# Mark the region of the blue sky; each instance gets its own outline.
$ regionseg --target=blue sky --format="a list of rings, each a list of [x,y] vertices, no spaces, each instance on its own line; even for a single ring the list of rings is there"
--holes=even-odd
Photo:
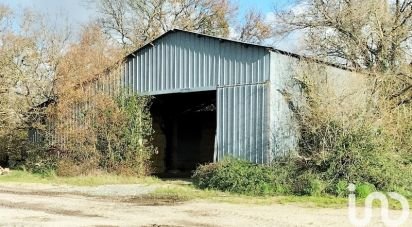
[[[4,4],[10,6],[18,13],[24,8],[34,8],[45,14],[50,18],[51,22],[56,24],[56,25],[68,23],[75,32],[80,28],[80,25],[85,23],[91,19],[95,18],[96,14],[95,9],[86,6],[89,0],[0,0],[0,4]],[[238,7],[240,13],[244,13],[249,9],[255,9],[267,15],[274,11],[275,8],[286,8],[292,6],[295,0],[232,0]],[[277,47],[282,47],[282,49],[294,52],[298,52],[295,44],[299,42],[299,40],[290,36],[288,39],[268,44]]]
[[[264,13],[268,13],[272,11],[273,11],[275,6],[281,8],[289,6],[293,4],[294,0],[233,0],[233,2],[239,6],[240,10],[244,11],[251,8],[254,9],[260,10]]]
[[[75,26],[79,24],[87,21],[95,15],[94,9],[89,7],[85,7],[87,0],[0,0],[0,4],[1,3],[8,5],[17,10],[28,7],[34,7],[42,12],[47,14],[54,18],[59,17],[63,20],[66,19]],[[275,6],[282,7],[286,7],[291,4],[292,0],[232,0],[239,8],[239,12],[244,12],[250,9],[256,9],[265,13],[272,12]]]
[[[60,22],[57,20],[62,20],[62,22],[66,20],[73,26],[76,27],[81,24],[87,21],[95,15],[94,10],[86,7],[86,0],[0,0],[0,2],[13,8],[16,12],[20,12],[23,8],[33,8],[45,14],[51,18],[57,23]]]

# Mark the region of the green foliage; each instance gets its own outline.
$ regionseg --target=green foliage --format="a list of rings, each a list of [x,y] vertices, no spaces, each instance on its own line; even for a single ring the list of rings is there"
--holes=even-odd
[[[322,181],[327,182],[326,191],[334,195],[343,196],[345,195],[343,188],[337,189],[335,185],[343,186],[343,182],[349,182],[357,184],[361,182],[367,182],[373,185],[379,190],[386,191],[390,191],[394,189],[406,188],[410,187],[412,178],[411,165],[406,163],[405,159],[401,154],[393,151],[393,143],[391,137],[383,132],[384,130],[372,125],[365,119],[357,124],[349,124],[335,120],[325,120],[312,129],[310,134],[304,134],[302,139],[306,141],[305,146],[300,147],[301,155],[293,159],[292,163],[297,171],[296,175],[310,172],[318,176]],[[311,145],[307,146],[309,140]]]
[[[275,177],[274,178],[275,187],[277,194],[285,195],[289,194],[293,194],[293,187],[294,181],[296,178],[295,174],[297,170],[296,171],[296,166],[291,164],[291,160],[293,160],[289,157],[278,159],[272,162],[271,169],[272,173]]]
[[[154,132],[152,126],[152,121],[150,113],[150,98],[139,96],[124,97],[124,96],[118,99],[118,104],[126,117],[126,125],[124,125],[122,138],[124,147],[120,161],[123,164],[131,167],[134,172],[143,175],[149,174],[150,169],[150,160],[155,148],[151,145],[152,136]]]
[[[370,194],[376,191],[376,189],[374,185],[369,183],[362,183],[358,185],[357,184],[355,192],[357,196],[361,198],[365,198]]]
[[[31,146],[27,140],[28,134],[27,136],[27,131],[21,130],[13,130],[6,134],[0,136],[0,166],[5,167],[3,166],[8,166],[14,168],[18,167],[23,164],[26,156],[27,151]]]
[[[49,107],[48,123],[46,127],[42,127],[45,140],[35,149],[29,149],[28,156],[25,163],[26,169],[36,173],[40,173],[53,171],[60,176],[74,176],[91,173],[101,170],[112,173],[143,176],[150,173],[150,159],[154,151],[151,141],[153,132],[150,111],[150,98],[135,95],[131,95],[125,90],[115,98],[105,94],[99,94],[74,104],[75,108],[71,107],[66,110],[66,106],[57,104]],[[65,115],[71,119],[66,120]]]
[[[297,67],[295,79],[302,91],[301,97],[293,99],[293,91],[285,93],[285,97],[292,107],[298,124],[299,134],[299,143],[296,151],[297,155],[288,163],[293,172],[289,174],[297,179],[301,178],[299,183],[293,187],[295,193],[304,194],[311,194],[303,189],[310,189],[311,181],[309,175],[314,175],[318,181],[325,183],[323,192],[338,196],[346,196],[348,183],[370,185],[380,191],[408,191],[412,185],[412,167],[410,152],[412,133],[410,121],[412,114],[412,105],[406,103],[398,107],[399,100],[392,100],[387,98],[393,96],[396,86],[403,88],[403,86],[389,81],[388,78],[394,75],[387,75],[386,79],[378,76],[363,84],[362,92],[354,91],[345,95],[339,93],[334,85],[330,86],[320,78],[328,77],[327,72],[308,62],[301,70]],[[362,97],[353,97],[354,93]],[[379,80],[379,85],[373,84]],[[303,100],[298,103],[295,99]]]
[[[348,194],[348,190],[349,184],[348,182],[343,180],[339,180],[335,185],[330,185],[329,189],[327,189],[330,194],[340,197],[346,197]]]
[[[150,98],[134,95],[127,95],[125,91],[116,98],[115,102],[107,101],[102,103],[94,109],[86,113],[86,117],[93,116],[93,121],[91,128],[94,133],[96,138],[95,147],[99,158],[98,165],[107,171],[130,175],[147,175],[150,171],[150,159],[154,149],[151,143],[151,137],[153,133],[152,124],[149,108]],[[104,105],[104,103],[109,103],[112,105]]]
[[[276,180],[276,176],[274,175],[270,166],[252,164],[248,162],[234,159],[228,159],[224,161],[201,166],[197,169],[192,177],[195,185],[200,188],[204,189],[205,188],[250,195],[268,195],[280,193],[284,191],[281,185]]]
[[[315,196],[319,196],[323,193],[325,188],[325,184],[321,181],[317,175],[310,173],[304,173],[296,178],[293,183],[293,193],[296,195],[304,195]]]
[[[221,162],[199,166],[192,177],[195,186],[202,189],[211,189],[248,195],[285,195],[289,194],[302,195],[319,196],[324,193],[326,184],[315,174],[307,173],[296,175],[297,171],[292,163],[284,159],[275,161],[272,165],[257,165],[245,161],[234,159],[228,159]]]
[[[28,151],[27,152],[27,156],[26,161],[23,168],[33,173],[38,174],[42,176],[47,176],[54,175],[54,172],[57,167],[57,158],[56,151],[53,149],[49,149],[45,151],[43,149],[41,146],[34,146]]]

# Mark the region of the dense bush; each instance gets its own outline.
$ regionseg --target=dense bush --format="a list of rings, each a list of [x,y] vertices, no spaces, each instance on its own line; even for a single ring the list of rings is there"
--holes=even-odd
[[[245,161],[230,159],[224,161],[201,166],[196,170],[193,176],[193,180],[195,185],[203,189],[205,188],[237,193],[252,195],[266,195],[275,194],[283,191],[282,189],[282,185],[278,184],[270,166],[252,164]]]
[[[227,159],[221,162],[198,166],[192,177],[194,185],[202,189],[211,189],[250,195],[285,195],[289,194],[318,196],[324,193],[325,183],[314,174],[305,173],[301,175],[296,175],[297,171],[292,163],[284,159],[281,161],[277,161],[272,165],[263,165],[253,164],[245,161],[234,159]]]
[[[377,170],[360,173],[355,172],[338,176],[336,169],[340,166],[327,166],[321,167],[311,163],[303,164],[301,159],[294,157],[288,157],[289,161],[276,161],[271,165],[259,165],[236,159],[228,159],[221,162],[202,165],[197,168],[192,177],[194,185],[202,189],[211,189],[249,195],[288,195],[313,196],[320,196],[326,194],[342,197],[347,197],[349,182],[357,184],[356,193],[359,197],[363,198],[372,192],[377,190],[390,191],[395,190],[404,193],[406,189],[405,182],[388,183],[383,184],[383,180],[393,181],[389,175],[385,174],[380,174]],[[359,165],[363,165],[367,162],[374,165],[369,159]],[[399,186],[390,188],[390,184]],[[354,168],[363,169],[354,165]],[[388,175],[381,179],[380,178],[383,175]],[[332,162],[330,159],[324,162]],[[392,170],[396,169],[395,165]],[[410,194],[403,194],[407,196]]]
[[[38,127],[44,139],[41,143],[36,144],[36,149],[28,149],[25,164],[26,169],[36,173],[53,172],[61,176],[72,176],[102,171],[128,175],[148,175],[151,169],[150,162],[151,156],[154,152],[154,148],[151,144],[152,122],[149,110],[150,98],[130,95],[126,92],[120,92],[116,98],[100,92],[95,96],[67,103],[63,102],[49,106],[46,111],[47,121]]]
[[[27,140],[28,135],[26,130],[22,130],[12,130],[7,133],[0,136],[0,166],[4,167],[7,166],[13,168],[17,168],[23,164],[27,155],[27,149],[32,147],[30,143]]]
[[[357,185],[355,192],[357,196],[361,198],[365,198],[370,194],[375,191],[376,191],[376,189],[374,185],[369,183],[361,183]]]
[[[335,186],[344,182],[358,183],[367,182],[373,185],[378,189],[388,191],[396,187],[407,187],[407,179],[411,179],[410,166],[402,164],[401,156],[388,150],[388,137],[376,131],[365,124],[347,126],[330,121],[325,123],[319,130],[324,130],[321,128],[328,128],[328,132],[323,131],[323,136],[319,137],[320,133],[316,132],[311,135],[313,142],[317,136],[319,144],[310,150],[300,153],[302,156],[294,158],[294,164],[298,170],[299,174],[310,172],[314,174],[324,181],[329,183],[326,186],[326,191],[336,195],[342,195],[342,190],[336,188]],[[405,170],[400,172],[399,170]]]
[[[325,184],[321,181],[317,175],[310,173],[305,173],[301,175],[294,179],[292,187],[293,188],[292,192],[296,195],[302,195],[319,196],[324,192]]]
[[[25,162],[22,168],[31,172],[34,173],[46,176],[53,174],[58,165],[58,157],[57,153],[55,149],[51,149],[44,150],[44,147],[39,145],[36,145],[28,146],[27,155]]]

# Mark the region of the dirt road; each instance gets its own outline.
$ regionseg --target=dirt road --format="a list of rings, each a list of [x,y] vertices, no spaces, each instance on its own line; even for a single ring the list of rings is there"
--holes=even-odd
[[[269,205],[251,205],[231,204],[202,201],[192,201],[180,203],[159,205],[156,201],[145,201],[130,199],[130,195],[143,194],[153,189],[147,186],[135,185],[124,185],[93,187],[56,186],[36,184],[13,184],[0,185],[0,225],[5,226],[234,226],[238,227],[243,226],[351,226],[348,220],[346,209],[315,208],[307,208],[297,205],[283,205],[279,204]],[[371,226],[383,226],[376,214]],[[411,220],[404,226],[412,226]],[[114,193],[117,189],[123,193]]]

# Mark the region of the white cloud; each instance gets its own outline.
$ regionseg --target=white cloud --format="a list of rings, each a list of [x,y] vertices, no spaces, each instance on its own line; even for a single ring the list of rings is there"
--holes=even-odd
[[[87,7],[88,1],[84,0],[35,0],[37,1],[29,0],[2,0],[1,3],[9,6],[18,14],[22,12],[26,8],[33,9],[43,14],[45,14],[50,23],[53,23],[57,25],[65,25],[67,22],[74,30],[78,30],[83,23],[84,24],[96,17],[96,13],[94,7]],[[88,6],[92,6],[91,4]]]

